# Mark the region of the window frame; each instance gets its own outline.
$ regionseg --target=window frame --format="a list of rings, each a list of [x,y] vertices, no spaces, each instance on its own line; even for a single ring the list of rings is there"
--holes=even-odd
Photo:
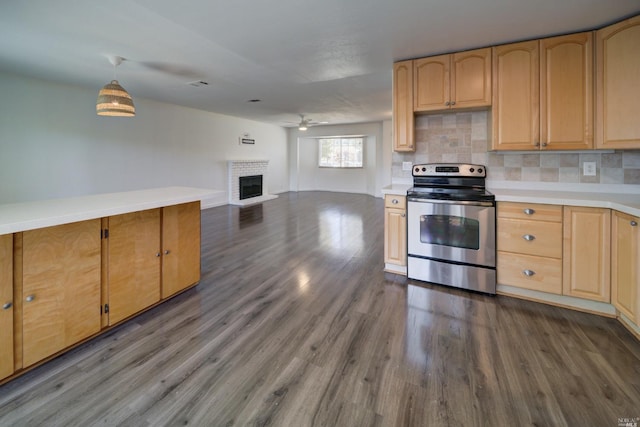
[[[317,164],[318,168],[335,169],[363,169],[365,166],[365,136],[356,135],[354,136],[345,136],[323,137],[318,138],[318,157]],[[327,165],[321,163],[322,159],[322,155],[323,141],[328,140],[340,140],[340,165],[338,166]],[[345,166],[344,161],[345,155],[343,141],[346,140],[359,140],[360,144],[360,165],[356,166]]]

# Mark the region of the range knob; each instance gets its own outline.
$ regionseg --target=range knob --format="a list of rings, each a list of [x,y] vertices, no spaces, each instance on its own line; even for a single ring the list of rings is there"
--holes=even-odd
[[[426,172],[426,167],[422,167],[422,171],[425,172]]]
[[[478,173],[482,173],[483,171],[483,169],[482,168],[478,168]]]
[[[469,170],[472,174],[475,170],[474,168],[470,168]]]

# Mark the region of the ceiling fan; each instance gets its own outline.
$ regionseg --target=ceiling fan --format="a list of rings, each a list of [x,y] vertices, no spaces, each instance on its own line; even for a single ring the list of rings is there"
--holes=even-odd
[[[311,126],[322,124],[326,124],[329,122],[317,122],[312,119],[308,118],[307,118],[302,114],[300,114],[300,121],[298,124],[298,130],[303,131],[305,131]]]

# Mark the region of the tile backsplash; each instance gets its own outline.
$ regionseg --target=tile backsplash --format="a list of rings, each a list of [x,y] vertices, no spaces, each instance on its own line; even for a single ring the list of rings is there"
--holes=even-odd
[[[489,152],[490,116],[488,111],[476,111],[416,116],[415,129],[416,153],[394,153],[392,163],[392,178],[411,179],[411,171],[402,171],[402,162],[423,163],[437,163],[441,162],[482,164],[487,166],[487,181],[514,181],[559,183],[612,184],[625,184],[636,185],[640,184],[640,150],[607,152],[586,152],[566,153],[543,152],[539,153],[519,152]],[[584,162],[596,162],[596,176],[586,176],[582,174],[582,166]]]

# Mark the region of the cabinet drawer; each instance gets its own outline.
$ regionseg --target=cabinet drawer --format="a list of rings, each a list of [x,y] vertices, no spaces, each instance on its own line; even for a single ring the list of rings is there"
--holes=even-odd
[[[499,284],[507,285],[550,293],[558,294],[562,294],[562,261],[559,259],[533,256],[502,252],[498,252],[497,264],[498,280]]]
[[[503,202],[499,202],[498,205],[497,214],[498,218],[507,218],[542,221],[555,222],[562,222],[562,205],[533,204],[527,203]]]
[[[390,208],[406,209],[406,198],[405,196],[393,195],[385,195],[385,207]]]
[[[498,250],[517,253],[557,258],[561,258],[562,254],[562,223],[520,220],[505,218],[498,219],[497,246]]]

